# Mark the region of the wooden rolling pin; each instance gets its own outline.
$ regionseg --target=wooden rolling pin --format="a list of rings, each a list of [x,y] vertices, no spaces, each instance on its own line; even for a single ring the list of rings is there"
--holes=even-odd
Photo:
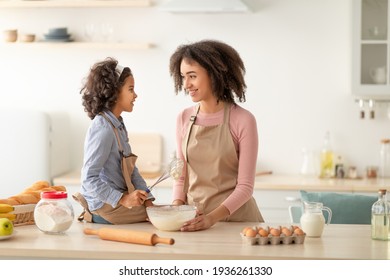
[[[88,228],[84,228],[84,233],[88,235],[98,235],[101,239],[122,242],[154,246],[155,244],[159,243],[173,245],[175,240],[171,238],[164,238],[160,237],[155,234],[147,232],[121,229],[106,228],[94,229]]]

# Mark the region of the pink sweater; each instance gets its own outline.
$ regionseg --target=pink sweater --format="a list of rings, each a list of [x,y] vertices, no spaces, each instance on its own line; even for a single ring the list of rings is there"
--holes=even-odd
[[[252,197],[253,192],[256,169],[258,149],[258,139],[256,118],[247,110],[237,105],[231,107],[229,126],[239,161],[237,184],[234,190],[231,194],[222,204],[228,209],[231,215]],[[181,147],[183,138],[186,133],[190,117],[194,112],[194,106],[182,111],[177,118],[176,140],[178,157],[184,159]],[[209,126],[221,124],[223,121],[224,109],[216,113],[208,114],[199,112],[195,122],[196,125]],[[173,200],[179,199],[185,201],[187,196],[183,193],[184,177],[181,178],[175,182],[173,189]],[[186,164],[182,173],[185,174],[186,168]],[[219,206],[215,204],[215,208]]]

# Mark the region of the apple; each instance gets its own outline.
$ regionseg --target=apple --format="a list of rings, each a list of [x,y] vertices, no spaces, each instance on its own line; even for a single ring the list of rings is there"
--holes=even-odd
[[[13,232],[13,223],[7,218],[0,218],[0,236],[7,236],[12,234]]]

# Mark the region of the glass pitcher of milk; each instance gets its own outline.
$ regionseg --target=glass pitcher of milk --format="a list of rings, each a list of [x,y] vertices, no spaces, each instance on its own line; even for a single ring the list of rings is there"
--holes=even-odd
[[[325,222],[325,218],[323,214],[323,210],[324,211],[328,212],[328,218],[326,224],[330,224],[332,213],[331,209],[323,205],[323,203],[317,202],[309,202],[303,201],[304,208],[304,212],[300,219],[300,223],[303,231],[305,232],[307,237],[321,237],[324,228]]]

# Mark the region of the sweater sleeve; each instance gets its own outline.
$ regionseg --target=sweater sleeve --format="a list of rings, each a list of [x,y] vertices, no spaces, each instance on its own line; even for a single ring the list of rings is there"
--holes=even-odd
[[[178,116],[176,122],[176,156],[183,161],[184,165],[183,166],[182,175],[179,179],[174,182],[173,189],[173,201],[176,200],[181,200],[186,203],[186,194],[183,192],[185,176],[186,172],[186,161],[184,160],[184,156],[182,152],[182,141],[185,135],[186,131],[187,124],[184,122],[185,118],[184,119],[185,111],[182,111]]]
[[[253,193],[256,169],[258,149],[258,140],[257,125],[255,117],[250,112],[238,107],[232,108],[230,122],[230,128],[236,148],[239,161],[237,184],[234,190],[222,204],[229,210],[230,214],[234,213],[238,209],[252,197]]]

